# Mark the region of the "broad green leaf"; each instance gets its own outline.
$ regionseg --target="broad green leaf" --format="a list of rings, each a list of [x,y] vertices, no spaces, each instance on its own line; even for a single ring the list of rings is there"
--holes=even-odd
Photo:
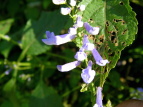
[[[43,12],[39,20],[37,21],[29,20],[26,25],[25,27],[23,36],[22,41],[22,49],[24,49],[26,53],[26,54],[33,55],[37,55],[42,53],[46,51],[51,47],[49,46],[48,46],[41,41],[41,39],[47,38],[45,36],[45,32],[48,31],[54,32],[55,34],[59,34],[60,32],[63,28],[66,22],[67,17],[61,15],[59,11],[55,11],[53,12]],[[58,16],[58,20],[57,18]]]
[[[82,4],[83,1],[83,4],[87,1],[88,3],[86,7],[86,9],[83,13],[83,20],[84,22],[88,22],[93,26],[95,27],[96,26],[100,27],[100,32],[97,36],[91,35],[91,40],[95,45],[97,49],[100,53],[101,55],[104,59],[108,59],[110,62],[111,63],[106,66],[108,66],[108,70],[112,69],[116,64],[118,60],[120,57],[121,52],[125,47],[130,45],[133,41],[137,32],[137,21],[135,17],[135,13],[133,12],[131,6],[130,8],[129,1],[127,0],[93,0],[84,0],[80,3]]]
[[[52,87],[48,87],[42,82],[44,81],[40,81],[35,89],[32,94],[30,102],[30,107],[63,107],[60,97],[58,95]]]
[[[5,19],[7,20],[0,21],[0,34],[5,34],[9,32],[11,26],[14,21],[14,19]]]

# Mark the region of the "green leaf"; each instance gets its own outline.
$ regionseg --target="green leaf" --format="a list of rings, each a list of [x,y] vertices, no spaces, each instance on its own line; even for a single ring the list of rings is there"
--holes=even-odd
[[[44,44],[41,40],[42,39],[46,38],[45,35],[46,30],[53,32],[58,35],[63,28],[66,22],[66,17],[61,15],[58,10],[53,12],[43,12],[39,20],[37,21],[29,20],[26,25],[25,27],[23,36],[22,41],[22,49],[24,49],[26,54],[31,55],[37,55],[45,52],[49,49],[50,49],[51,46],[48,46]],[[57,18],[58,16],[58,20]]]
[[[83,13],[83,20],[84,22],[88,21],[91,25],[92,26],[96,27],[96,26],[100,27],[100,33],[97,35],[92,37],[91,39],[95,45],[97,49],[100,53],[101,55],[104,59],[108,59],[110,62],[110,64],[108,64],[108,70],[114,68],[117,62],[120,57],[121,52],[125,47],[130,45],[133,41],[137,32],[137,21],[135,17],[135,13],[133,12],[131,6],[130,8],[129,1],[127,0],[113,0],[115,1],[109,0],[84,0],[80,3],[88,2],[86,9]]]
[[[13,78],[9,80],[5,85],[3,89],[6,93],[9,93],[13,91],[14,89],[15,91],[16,86],[16,82],[15,84],[16,80],[17,79]]]
[[[112,107],[111,101],[109,100],[108,99],[106,106],[107,107]]]
[[[14,21],[14,19],[5,19],[7,20],[0,21],[0,34],[4,34],[8,33],[10,29],[12,24]]]
[[[60,97],[58,95],[52,87],[48,87],[41,81],[40,81],[37,86],[35,90],[33,91],[32,96],[30,102],[30,107],[63,107],[63,105],[62,105]]]
[[[8,56],[10,51],[14,45],[11,43],[7,41],[1,41],[0,46],[0,52],[6,59]]]

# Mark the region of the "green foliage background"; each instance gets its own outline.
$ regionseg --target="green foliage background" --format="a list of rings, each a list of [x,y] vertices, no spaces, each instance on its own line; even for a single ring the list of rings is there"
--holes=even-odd
[[[72,26],[73,22],[71,20],[68,16],[64,16],[60,14],[60,7],[53,4],[51,0],[5,0],[0,3],[0,93],[0,106],[3,107],[63,107],[91,107],[91,102],[90,100],[91,96],[90,92],[86,92],[82,93],[80,92],[82,81],[80,76],[81,70],[77,68],[67,73],[62,73],[56,70],[56,64],[63,64],[74,60],[73,56],[76,53],[77,49],[74,43],[68,43],[63,45],[57,46],[47,46],[40,40],[46,37],[45,32],[47,30],[54,32],[56,34],[62,34],[67,32],[68,28]],[[134,37],[136,28],[135,24],[125,24],[122,21],[127,21],[132,23],[136,23],[136,20],[132,19],[132,17],[126,17],[126,14],[130,14],[130,16],[134,16],[134,13],[129,13],[127,12],[132,8],[128,7],[125,8],[130,9],[125,11],[120,11],[120,9],[126,10],[122,5],[128,6],[128,0],[116,0],[113,2],[107,2],[108,4],[107,11],[102,5],[103,0],[94,0],[95,7],[97,5],[95,11],[90,11],[92,7],[93,2],[89,2],[86,0],[80,3],[86,2],[89,7],[84,13],[77,13],[79,14],[83,14],[83,20],[91,19],[89,22],[93,25],[101,27],[101,31],[100,34],[94,42],[100,49],[104,49],[106,53],[104,53],[105,57],[109,56],[110,61],[112,60],[117,63],[116,67],[112,69],[106,81],[103,90],[104,99],[103,102],[105,105],[109,99],[114,106],[123,101],[127,99],[136,98],[143,99],[142,94],[136,89],[139,87],[143,87],[143,80],[142,76],[143,72],[142,61],[143,60],[142,53],[143,55],[142,48],[143,32],[142,30],[143,24],[142,20],[143,16],[142,9],[143,11],[143,6],[141,1],[137,1],[131,0],[130,4],[137,15],[138,25],[138,33],[135,38]],[[106,44],[102,44],[102,42],[98,41],[102,35],[106,35],[105,40],[110,40],[105,42],[109,45],[107,49],[104,48]],[[103,23],[105,23],[104,16],[105,14],[106,18],[106,26],[107,28],[104,28]],[[115,25],[121,29],[119,32],[115,29]],[[127,45],[131,44],[134,39],[135,40],[132,45],[124,49]],[[111,63],[110,68],[114,67],[116,63]],[[127,29],[133,29],[133,31],[128,33]],[[111,56],[116,56],[111,58],[108,54],[110,50]],[[120,58],[120,52],[117,51],[123,50]],[[99,22],[99,18],[103,16],[103,18]],[[113,48],[116,44],[119,48]],[[120,5],[115,5],[117,1]],[[116,36],[121,34],[121,38]],[[98,12],[97,16],[93,15]],[[95,80],[98,80],[98,76],[97,76]],[[120,39],[125,41],[120,42]],[[119,12],[117,15],[115,11]],[[6,73],[10,70],[9,74]],[[109,32],[105,32],[106,29]],[[118,58],[120,60],[117,62]],[[123,27],[120,25],[123,24]]]

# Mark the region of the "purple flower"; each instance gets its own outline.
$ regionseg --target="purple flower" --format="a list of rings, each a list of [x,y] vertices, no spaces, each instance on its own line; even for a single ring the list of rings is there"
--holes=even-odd
[[[102,88],[101,87],[97,87],[96,96],[96,103],[93,107],[103,107],[102,100]],[[99,106],[97,106],[97,105],[98,105]]]
[[[93,27],[88,24],[90,23],[85,22],[84,25],[85,29],[91,34],[93,35],[97,35],[99,32],[99,27]]]
[[[66,43],[70,41],[75,38],[76,35],[67,34],[59,35],[55,36],[53,32],[46,31],[46,33],[47,39],[42,39],[43,42],[48,45],[58,45]]]
[[[12,70],[12,68],[11,68],[5,71],[6,76],[7,75],[9,75]]]
[[[79,61],[75,61],[62,65],[57,65],[57,69],[62,72],[66,72],[71,70],[75,68],[80,65],[81,62]]]
[[[94,44],[90,43],[88,39],[88,36],[86,35],[85,34],[83,40],[83,44],[82,48],[86,50],[92,51],[95,47]]]
[[[77,54],[73,57],[79,61],[82,61],[86,59],[87,57],[86,53],[81,49],[76,53]]]
[[[66,3],[66,0],[52,0],[53,3],[57,5],[64,4]]]
[[[67,8],[62,7],[61,10],[61,14],[66,15],[67,15],[71,12],[71,8],[65,7]]]
[[[88,84],[92,82],[94,78],[96,73],[94,72],[96,71],[92,70],[92,61],[89,61],[88,64],[87,68],[82,70],[81,76],[84,82]]]
[[[139,87],[136,89],[140,92],[143,92],[143,88]]]
[[[75,26],[78,27],[83,27],[83,22],[81,21],[82,17],[80,16],[78,16],[76,20]]]
[[[102,58],[96,49],[94,48],[92,51],[93,56],[96,62],[96,64],[101,65],[99,66],[104,66],[108,63],[110,62],[107,60],[103,60]]]

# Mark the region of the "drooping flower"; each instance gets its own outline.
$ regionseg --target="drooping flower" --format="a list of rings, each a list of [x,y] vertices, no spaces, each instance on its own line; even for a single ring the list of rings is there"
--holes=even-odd
[[[79,9],[80,11],[84,11],[85,9],[85,5],[80,5]]]
[[[91,34],[93,35],[97,35],[99,32],[99,27],[93,27],[88,24],[90,23],[85,22],[84,25],[85,29]]]
[[[82,48],[76,53],[77,54],[73,57],[79,61],[82,61],[86,59],[87,57],[86,53],[84,52]]]
[[[57,5],[64,4],[66,3],[66,0],[52,0],[53,3]]]
[[[77,28],[75,27],[71,27],[70,29],[69,27],[68,33],[73,35],[77,34]]]
[[[75,68],[80,65],[81,61],[75,61],[62,65],[57,65],[57,69],[62,72],[67,72]]]
[[[88,84],[92,82],[94,78],[96,73],[94,72],[96,71],[92,70],[92,61],[89,61],[88,64],[87,68],[82,70],[81,76],[84,82]]]
[[[76,20],[75,26],[78,27],[83,27],[83,22],[81,21],[82,17],[80,16],[78,16]]]
[[[61,10],[61,14],[66,15],[67,15],[71,12],[71,8],[65,7],[67,8],[62,7]]]
[[[70,4],[71,6],[75,6],[76,4],[76,0],[70,0]]]
[[[85,34],[83,40],[83,44],[82,48],[86,50],[92,51],[95,47],[94,44],[89,42],[87,34],[86,36]]]
[[[96,104],[92,107],[103,107],[102,100],[102,88],[101,87],[97,87],[96,96]]]
[[[48,31],[46,31],[46,33],[47,39],[42,39],[43,42],[48,45],[58,45],[66,43],[70,41],[75,38],[76,35],[66,34],[54,36],[56,35],[52,32]]]
[[[96,62],[96,64],[101,65],[99,66],[104,66],[108,63],[110,62],[107,60],[103,60],[103,59],[100,55],[98,51],[94,48],[92,51],[93,56]]]

